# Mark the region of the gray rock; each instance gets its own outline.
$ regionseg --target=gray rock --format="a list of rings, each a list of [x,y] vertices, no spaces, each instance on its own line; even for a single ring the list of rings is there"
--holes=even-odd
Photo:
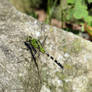
[[[0,92],[92,92],[92,43],[70,33],[64,31],[55,27],[43,24],[32,18],[16,10],[8,1],[9,0],[0,0]],[[40,39],[41,41],[42,42],[46,35],[47,37],[44,47],[47,52],[53,56],[62,64],[63,64],[64,68],[63,70],[58,66],[49,58],[41,53],[39,57],[37,57],[37,62],[39,69],[38,71],[37,67],[32,59],[30,51],[28,50],[27,49],[24,43],[25,40],[27,36],[29,36],[30,35],[35,38]]]

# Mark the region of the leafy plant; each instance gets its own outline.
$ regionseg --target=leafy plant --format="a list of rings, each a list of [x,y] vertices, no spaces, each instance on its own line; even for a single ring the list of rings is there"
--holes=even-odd
[[[68,10],[72,12],[68,12],[68,16],[67,17],[66,16],[67,20],[71,21],[71,17],[72,18],[76,21],[76,20],[80,22],[80,23],[86,22],[88,25],[92,25],[92,18],[89,14],[88,8],[86,2],[86,0],[67,0],[69,5],[70,3],[72,7]],[[88,2],[92,2],[92,0],[88,0]],[[82,21],[80,21],[80,20],[81,20]]]
[[[70,8],[68,12],[68,16],[65,18],[69,21],[74,20],[73,22],[81,24],[85,24],[83,25],[84,27],[84,31],[85,31],[90,35],[88,36],[92,36],[92,15],[89,14],[91,14],[89,10],[88,9],[89,4],[92,3],[92,0],[66,0],[68,1],[68,5],[69,4],[73,7]],[[85,25],[86,23],[86,27]]]

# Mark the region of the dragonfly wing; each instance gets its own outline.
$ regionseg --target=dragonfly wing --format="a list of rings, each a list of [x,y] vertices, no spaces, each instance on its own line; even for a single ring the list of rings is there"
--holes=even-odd
[[[24,42],[27,47],[30,51],[31,54],[34,61],[36,62],[36,60],[35,56],[33,52],[32,46],[27,42]]]
[[[36,51],[35,48],[33,50],[33,46],[27,42],[25,42],[25,44],[30,51],[31,55],[32,55],[32,59],[33,59],[38,71],[38,75],[41,75],[39,73],[39,69],[38,65],[36,61],[35,53],[34,53]],[[33,52],[33,51],[34,51],[34,52]]]
[[[43,48],[45,43],[45,42],[47,38],[47,36],[45,36],[45,37],[42,43],[41,44]]]

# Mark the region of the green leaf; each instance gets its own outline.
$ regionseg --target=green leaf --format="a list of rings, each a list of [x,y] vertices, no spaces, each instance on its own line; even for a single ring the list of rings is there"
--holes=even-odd
[[[88,0],[88,3],[92,3],[92,0]]]
[[[69,9],[67,13],[68,13],[66,17],[67,19],[68,20],[72,20],[73,18],[73,13],[74,13],[73,9]]]
[[[85,18],[85,21],[89,24],[87,25],[92,26],[92,16],[89,16]]]
[[[87,17],[88,15],[87,7],[86,6],[81,4],[82,3],[76,2],[74,10],[74,15],[73,16],[77,19],[79,19]]]
[[[73,4],[75,1],[76,0],[67,0],[67,3]]]

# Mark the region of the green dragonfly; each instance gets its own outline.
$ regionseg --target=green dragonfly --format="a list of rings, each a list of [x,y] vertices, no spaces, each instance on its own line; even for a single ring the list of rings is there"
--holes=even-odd
[[[37,52],[38,51],[42,53],[47,55],[49,57],[62,69],[64,68],[62,64],[61,64],[55,59],[54,58],[54,57],[48,54],[43,47],[42,43],[37,39],[33,38],[30,36],[29,35],[26,39],[25,44],[30,51],[33,59],[34,60],[37,67],[38,67],[37,62],[36,64],[36,59],[35,55]],[[45,43],[46,38],[44,41]]]

